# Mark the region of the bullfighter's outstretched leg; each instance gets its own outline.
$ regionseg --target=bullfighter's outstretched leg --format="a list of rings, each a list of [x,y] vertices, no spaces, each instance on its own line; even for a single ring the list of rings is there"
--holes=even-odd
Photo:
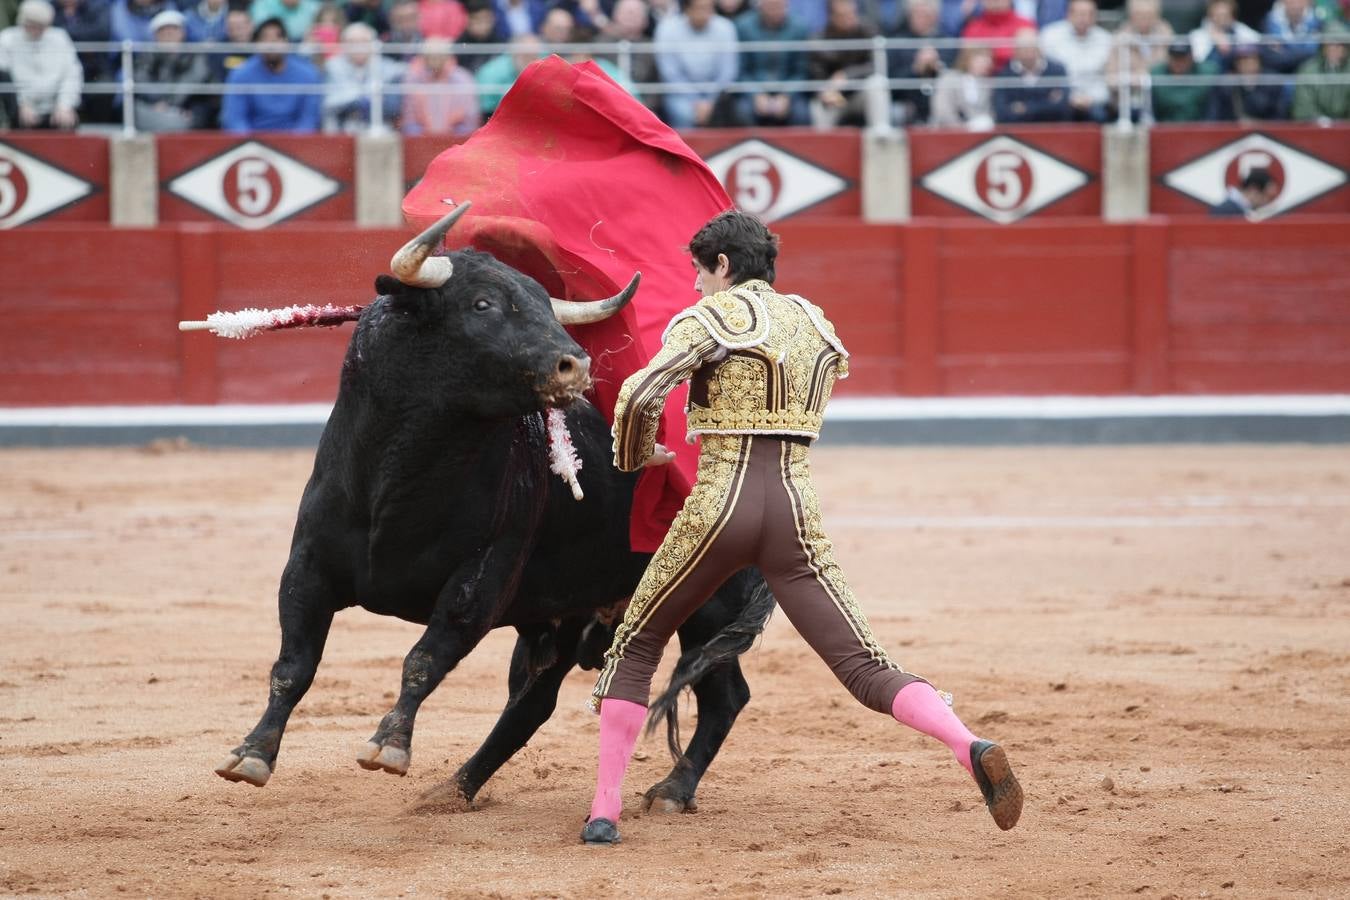
[[[522,634],[517,640],[510,666],[508,701],[493,729],[479,749],[463,764],[450,781],[431,789],[422,797],[425,803],[434,804],[446,799],[472,801],[482,787],[503,764],[522,748],[554,712],[560,687],[565,677],[574,667],[580,634],[588,619],[576,618],[562,621],[554,639],[558,655],[543,669],[532,663],[529,638]]]
[[[271,671],[267,709],[258,724],[214,771],[229,781],[243,781],[258,787],[265,785],[274,770],[280,744],[289,716],[311,685],[325,645],[334,614],[330,592],[306,561],[299,561],[293,556],[282,577],[279,595],[279,614],[282,636],[280,653]]]
[[[486,635],[510,601],[508,594],[514,591],[512,572],[516,571],[520,558],[503,547],[494,547],[456,572],[439,594],[436,605],[424,634],[405,657],[400,694],[392,710],[384,716],[376,732],[358,753],[357,762],[362,768],[406,776],[409,767],[412,735],[416,716],[421,704],[433,692],[443,679]]]

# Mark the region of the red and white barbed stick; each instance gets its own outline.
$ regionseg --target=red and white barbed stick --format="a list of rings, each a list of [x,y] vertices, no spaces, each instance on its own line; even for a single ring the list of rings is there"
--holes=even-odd
[[[179,321],[179,331],[209,331],[220,337],[239,339],[245,339],[261,332],[303,327],[333,327],[358,319],[364,307],[359,305],[346,306],[326,305],[299,305],[271,310],[252,308],[231,312],[215,312],[202,321]]]
[[[546,417],[551,471],[560,476],[570,486],[574,499],[578,501],[584,499],[584,494],[577,478],[577,473],[582,467],[582,462],[578,457],[566,424],[564,411],[557,408],[549,408]]]

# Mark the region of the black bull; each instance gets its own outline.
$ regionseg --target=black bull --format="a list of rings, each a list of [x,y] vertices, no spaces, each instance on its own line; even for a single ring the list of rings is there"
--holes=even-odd
[[[406,774],[419,705],[492,628],[511,625],[519,632],[509,668],[509,700],[486,741],[435,794],[471,799],[552,714],[563,677],[576,665],[596,669],[612,634],[611,615],[632,593],[650,556],[629,551],[629,516],[636,476],[613,469],[608,423],[580,394],[589,383],[585,354],[558,323],[542,285],[485,254],[464,250],[449,255],[454,274],[440,286],[413,286],[386,275],[376,279],[377,298],[363,313],[346,352],[338,398],[317,450],[314,468],[301,500],[290,555],[279,586],[281,650],[271,673],[268,707],[257,725],[216,771],[226,779],[262,786],[272,774],[287,718],[311,685],[335,611],[354,606],[426,625],[426,630],[404,659],[400,696],[357,759],[363,768]],[[653,706],[653,722],[664,713],[676,762],[670,775],[647,792],[646,802],[667,809],[692,809],[697,785],[750,695],[737,658],[762,629],[774,602],[759,573],[749,569],[733,577],[678,630],[683,653],[670,687]],[[583,501],[549,470],[543,409],[566,404],[566,421],[582,465]],[[682,754],[679,750],[674,702],[683,686],[692,686],[699,712],[697,729]]]

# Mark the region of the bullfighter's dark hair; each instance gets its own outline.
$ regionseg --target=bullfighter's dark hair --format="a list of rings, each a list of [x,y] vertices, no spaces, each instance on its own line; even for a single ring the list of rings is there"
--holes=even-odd
[[[687,249],[698,263],[708,270],[716,269],[719,254],[725,254],[729,262],[729,275],[733,285],[756,278],[772,284],[776,278],[775,263],[778,252],[779,239],[756,216],[735,210],[729,210],[714,217],[693,236]]]

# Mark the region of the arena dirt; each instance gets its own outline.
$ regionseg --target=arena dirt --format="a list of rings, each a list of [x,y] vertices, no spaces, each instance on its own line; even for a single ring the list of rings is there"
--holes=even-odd
[[[169,446],[141,450],[0,452],[0,894],[253,897],[488,896],[1343,896],[1350,892],[1346,742],[1350,700],[1350,456],[1343,447],[818,450],[816,473],[837,552],[884,641],[904,664],[954,693],[958,710],[977,732],[1004,742],[1028,792],[1022,824],[1006,835],[992,827],[976,790],[941,747],[855,706],[780,616],[744,663],[755,696],[702,786],[696,815],[627,817],[621,847],[589,850],[576,844],[591,786],[596,720],[582,709],[591,676],[569,676],[555,718],[492,780],[474,811],[416,815],[417,796],[447,777],[487,733],[503,701],[511,633],[494,632],[422,709],[407,779],[359,770],[353,756],[391,702],[416,627],[353,610],[339,615],[314,687],[292,720],[276,775],[265,789],[226,783],[210,772],[259,717],[277,641],[275,593],[310,455],[303,452],[216,452]],[[661,741],[643,742],[626,788],[631,801],[670,766]]]

